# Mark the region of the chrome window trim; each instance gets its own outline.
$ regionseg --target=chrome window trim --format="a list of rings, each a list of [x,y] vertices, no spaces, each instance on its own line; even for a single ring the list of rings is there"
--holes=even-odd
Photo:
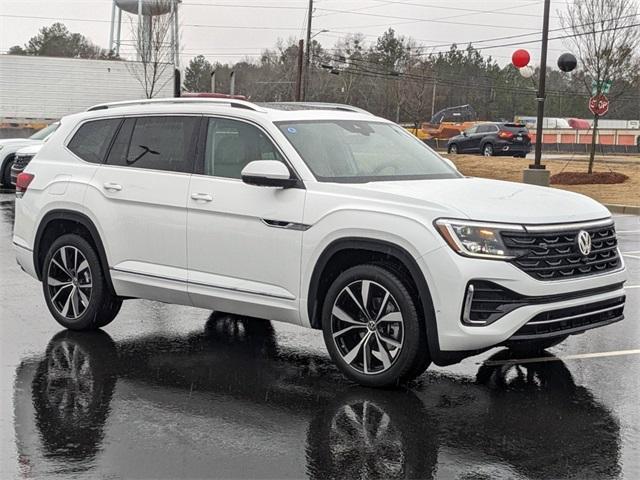
[[[549,224],[543,225],[535,225],[523,224],[524,227],[528,233],[551,232],[576,230],[588,228],[603,227],[615,225],[612,217],[589,221],[570,223]]]

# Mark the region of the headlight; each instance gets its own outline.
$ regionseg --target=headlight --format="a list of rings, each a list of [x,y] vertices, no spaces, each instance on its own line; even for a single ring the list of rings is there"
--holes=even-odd
[[[524,231],[523,227],[511,224],[505,224],[487,223],[461,220],[439,219],[434,223],[437,229],[452,249],[461,255],[480,258],[508,260],[518,257],[522,252],[508,249],[503,243],[500,232],[505,230],[514,231]]]

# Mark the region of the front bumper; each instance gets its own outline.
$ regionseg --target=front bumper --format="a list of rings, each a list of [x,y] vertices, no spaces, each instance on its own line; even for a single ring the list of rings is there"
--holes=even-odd
[[[612,302],[624,296],[623,284],[627,278],[623,262],[620,269],[603,274],[580,277],[564,280],[542,281],[535,279],[512,264],[503,261],[469,258],[460,256],[447,247],[442,247],[418,259],[419,264],[427,280],[434,305],[440,351],[469,351],[485,349],[517,338],[516,333],[521,332],[527,323],[548,312],[574,308],[600,302]],[[462,320],[463,310],[468,284],[474,281],[488,281],[527,297],[539,297],[552,296],[559,299],[565,293],[570,299],[522,305],[487,325],[465,325]],[[563,335],[567,333],[579,333],[587,328],[572,329],[570,324],[561,324],[568,325],[567,332],[557,331],[553,332],[543,331],[527,335],[527,340],[552,336]],[[586,291],[594,291],[584,296],[574,295]],[[591,329],[600,326],[597,322],[592,322]],[[605,287],[612,287],[603,292]]]

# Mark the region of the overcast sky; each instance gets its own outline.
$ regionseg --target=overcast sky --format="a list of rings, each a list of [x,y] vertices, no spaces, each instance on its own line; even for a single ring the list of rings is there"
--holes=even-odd
[[[446,49],[445,45],[455,42],[464,46],[470,41],[486,41],[475,46],[482,47],[537,39],[535,32],[542,29],[543,0],[314,0],[313,33],[330,30],[315,37],[325,47],[331,48],[338,38],[348,33],[362,32],[370,42],[390,27],[426,46],[436,46],[435,51]],[[180,10],[183,64],[196,54],[203,54],[211,61],[229,62],[247,57],[257,57],[263,48],[273,47],[278,39],[304,38],[308,0],[183,0]],[[11,45],[23,44],[42,27],[57,21],[63,22],[72,31],[84,34],[97,44],[106,48],[108,44],[112,0],[0,0],[0,52],[5,53]],[[482,54],[490,54],[501,64],[507,63],[517,46],[485,49]],[[549,64],[554,65],[558,56],[567,49],[560,40],[550,42]],[[565,0],[552,0],[551,30],[560,28],[557,12],[565,6]],[[531,52],[533,64],[539,62],[539,42],[521,45]],[[124,56],[133,55],[131,45],[122,48]],[[534,34],[525,37],[500,40],[489,39]],[[127,19],[122,27],[128,37],[130,27]],[[551,33],[551,37],[563,34],[559,31]]]

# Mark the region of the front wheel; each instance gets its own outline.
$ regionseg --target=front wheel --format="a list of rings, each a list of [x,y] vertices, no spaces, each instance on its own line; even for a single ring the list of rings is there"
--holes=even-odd
[[[4,188],[12,188],[11,181],[11,169],[14,162],[14,157],[12,156],[6,160],[5,164],[0,173],[0,182]]]
[[[485,144],[482,150],[483,155],[486,157],[490,157],[494,155],[494,148],[492,144],[488,143],[486,144]]]
[[[424,359],[428,348],[414,299],[403,281],[389,270],[377,265],[359,265],[346,270],[332,284],[325,298],[322,315],[324,340],[332,359],[346,376],[364,386],[377,387],[393,386],[411,380],[426,368]]]
[[[448,153],[453,154],[455,155],[459,153],[458,146],[455,144],[451,144],[448,148]]]
[[[71,330],[93,330],[104,326],[111,322],[120,310],[122,300],[111,293],[104,277],[104,273],[97,254],[93,248],[84,238],[74,234],[66,234],[54,241],[46,255],[42,271],[42,283],[46,303],[51,313],[58,323]]]

